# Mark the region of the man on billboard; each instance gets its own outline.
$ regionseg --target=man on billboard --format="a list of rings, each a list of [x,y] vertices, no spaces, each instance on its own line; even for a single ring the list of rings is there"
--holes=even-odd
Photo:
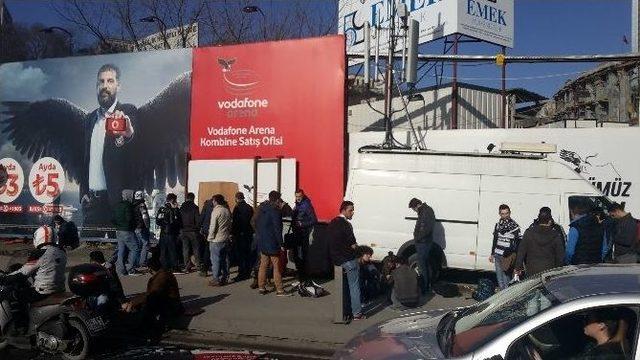
[[[84,164],[83,168],[88,170],[85,176],[81,176],[80,183],[80,192],[85,226],[98,225],[110,216],[114,194],[120,194],[123,189],[127,187],[125,183],[132,178],[129,173],[127,153],[134,135],[133,123],[137,110],[134,105],[119,102],[117,95],[120,88],[120,71],[118,67],[112,64],[104,64],[97,72],[97,99],[99,107],[88,115],[84,122]]]

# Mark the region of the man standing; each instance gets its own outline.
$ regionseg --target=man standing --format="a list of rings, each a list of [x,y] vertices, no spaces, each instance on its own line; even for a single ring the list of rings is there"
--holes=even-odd
[[[229,273],[228,256],[228,249],[231,232],[231,215],[227,203],[222,194],[217,194],[212,197],[213,207],[208,235],[209,246],[210,250],[212,267],[212,280],[208,282],[210,286],[221,286],[227,283]]]
[[[201,252],[200,257],[202,265],[202,269],[199,273],[200,276],[205,277],[207,276],[207,271],[211,268],[210,259],[211,258],[207,239],[208,237],[212,211],[213,211],[213,201],[211,197],[204,202],[199,221],[200,227],[200,237],[199,237]]]
[[[253,209],[250,205],[246,203],[244,195],[241,191],[235,194],[236,205],[233,211],[232,218],[232,237],[234,250],[238,264],[238,275],[233,281],[241,281],[249,278],[252,266],[251,247],[253,236],[253,229],[251,222],[253,215]]]
[[[583,264],[594,264],[602,262],[607,252],[607,245],[604,239],[604,226],[600,223],[595,215],[590,212],[590,204],[579,198],[569,200],[571,223],[566,246],[565,263],[574,265]]]
[[[526,267],[526,274],[528,278],[547,270],[562,266],[564,258],[565,250],[563,235],[558,229],[554,227],[554,223],[551,217],[551,213],[544,208],[542,208],[537,219],[536,224],[527,229],[523,235],[523,239],[518,247],[515,269],[520,272]]]
[[[137,110],[134,105],[120,103],[117,96],[120,86],[120,71],[118,67],[112,64],[104,64],[98,71],[96,88],[99,107],[87,116],[84,126],[84,163],[80,177],[80,193],[83,215],[83,226],[100,225],[105,225],[110,217],[111,210],[118,200],[117,196],[127,185],[131,185],[131,180],[127,151],[134,136],[134,126]],[[107,132],[106,121],[115,119],[124,122],[124,131]]]
[[[137,266],[146,267],[146,264],[149,251],[150,221],[147,207],[144,198],[144,192],[139,190],[134,193],[134,217],[136,226],[135,231],[135,235],[140,249],[140,253]]]
[[[117,272],[122,275],[137,275],[136,269],[137,261],[140,250],[134,232],[135,228],[134,211],[132,202],[133,198],[133,190],[126,189],[122,191],[122,200],[116,206],[114,220],[118,242],[118,251],[116,266]],[[128,259],[126,265],[124,257],[128,251]]]
[[[616,263],[637,263],[638,261],[639,244],[638,233],[638,223],[636,219],[634,219],[630,213],[624,211],[624,207],[618,203],[614,203],[609,206],[608,212],[614,220],[615,218],[615,234],[613,238],[614,251],[613,255]]]
[[[499,288],[504,289],[508,286],[511,279],[509,272],[515,262],[517,248],[521,237],[519,225],[511,218],[511,212],[509,206],[502,203],[499,207],[499,212],[500,220],[494,225],[493,240],[491,255],[488,260],[495,264],[496,276]]]
[[[159,244],[160,250],[160,261],[164,269],[180,274],[178,267],[177,252],[177,241],[181,227],[181,217],[177,202],[177,196],[171,193],[166,196],[166,202],[164,206],[159,209],[156,219],[156,224],[161,228]]]
[[[295,203],[292,216],[292,225],[293,235],[296,240],[297,246],[292,250],[294,262],[296,266],[296,270],[298,274],[298,278],[301,282],[306,279],[306,263],[308,258],[309,238],[314,226],[317,222],[317,218],[313,206],[311,202],[302,189],[298,189],[295,193]]]
[[[267,294],[266,286],[267,270],[270,263],[272,267],[274,281],[276,286],[277,296],[289,296],[284,291],[280,266],[280,252],[284,251],[282,233],[283,228],[281,208],[281,194],[276,191],[271,191],[268,196],[268,200],[261,203],[258,208],[256,223],[257,249],[260,255],[260,261],[258,273],[258,286],[260,294]]]
[[[416,198],[412,198],[407,206],[415,211],[418,215],[413,235],[414,237],[416,252],[418,259],[418,268],[422,278],[424,290],[426,293],[430,292],[429,265],[429,257],[433,242],[433,230],[435,223],[435,217],[433,209],[425,203]]]
[[[335,266],[341,266],[346,274],[347,278],[351,311],[354,320],[361,320],[367,318],[362,314],[362,310],[359,277],[359,265],[355,250],[357,246],[356,240],[351,223],[348,221],[352,219],[354,212],[354,204],[350,201],[343,201],[340,207],[340,214],[329,223],[327,230],[327,234],[329,238],[330,252],[332,261]],[[347,303],[346,292],[342,302]]]
[[[196,269],[202,271],[202,265],[200,257],[200,245],[198,236],[199,228],[199,217],[200,219],[199,207],[194,203],[195,197],[194,193],[189,192],[186,196],[186,199],[180,209],[182,220],[182,228],[180,237],[182,242],[182,251],[184,262],[184,272],[188,274],[191,270],[191,253],[195,261],[194,265]]]

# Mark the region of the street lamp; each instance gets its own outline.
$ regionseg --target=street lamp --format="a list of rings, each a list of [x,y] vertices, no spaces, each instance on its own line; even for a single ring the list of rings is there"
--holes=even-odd
[[[45,28],[39,30],[40,32],[50,34],[54,33],[55,30],[63,32],[67,35],[69,44],[69,51],[72,56],[73,52],[73,36],[71,32],[64,28],[56,26],[54,26]]]
[[[262,28],[263,36],[263,40],[266,40],[266,32],[267,34],[266,27],[266,17],[260,7],[253,5],[249,6],[245,6],[242,8],[242,12],[249,14],[259,12],[262,16],[262,21],[263,23]]]
[[[145,22],[149,23],[158,22],[160,31],[163,38],[163,41],[166,49],[170,49],[171,47],[168,42],[166,34],[166,29],[167,29],[166,25],[163,20],[156,16],[146,16],[148,17],[139,18],[140,22]]]
[[[265,16],[265,15],[261,9],[260,7],[254,5],[252,6],[246,6],[242,8],[242,11],[245,13],[252,13],[259,12],[264,18]]]

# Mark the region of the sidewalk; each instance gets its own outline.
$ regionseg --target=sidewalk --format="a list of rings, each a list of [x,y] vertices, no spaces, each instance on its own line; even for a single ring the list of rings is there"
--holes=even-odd
[[[249,288],[250,280],[215,288],[207,286],[208,278],[199,277],[196,273],[186,275],[177,275],[182,298],[187,309],[202,309],[201,313],[191,318],[185,318],[179,327],[183,330],[174,330],[167,334],[166,343],[187,344],[195,346],[231,349],[248,349],[280,354],[291,354],[297,358],[301,358],[303,353],[309,358],[328,358],[335,350],[362,330],[379,322],[399,316],[403,313],[383,306],[369,310],[368,319],[347,324],[333,324],[334,295],[317,298],[304,298],[295,294],[291,297],[279,298],[274,293],[259,295],[257,291]],[[444,298],[437,295],[423,306],[406,312],[443,308],[450,308],[475,303],[463,297],[453,298]],[[145,290],[149,275],[120,277],[127,295],[137,294]],[[69,253],[68,267],[88,261],[88,253],[95,248],[79,248]],[[0,257],[0,267],[4,268],[11,262],[20,262],[26,247],[22,246],[13,248],[21,251],[14,256],[7,256],[10,252],[5,251]],[[321,283],[329,292],[333,292],[333,280]],[[112,250],[105,248],[103,252],[109,256]],[[285,283],[291,283],[294,279],[287,278]]]

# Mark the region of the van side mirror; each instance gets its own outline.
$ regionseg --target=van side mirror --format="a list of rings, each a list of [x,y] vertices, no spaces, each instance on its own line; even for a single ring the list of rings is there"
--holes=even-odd
[[[484,360],[503,360],[505,359],[501,356],[503,355],[497,354],[499,355],[495,355],[489,358],[485,358]]]

